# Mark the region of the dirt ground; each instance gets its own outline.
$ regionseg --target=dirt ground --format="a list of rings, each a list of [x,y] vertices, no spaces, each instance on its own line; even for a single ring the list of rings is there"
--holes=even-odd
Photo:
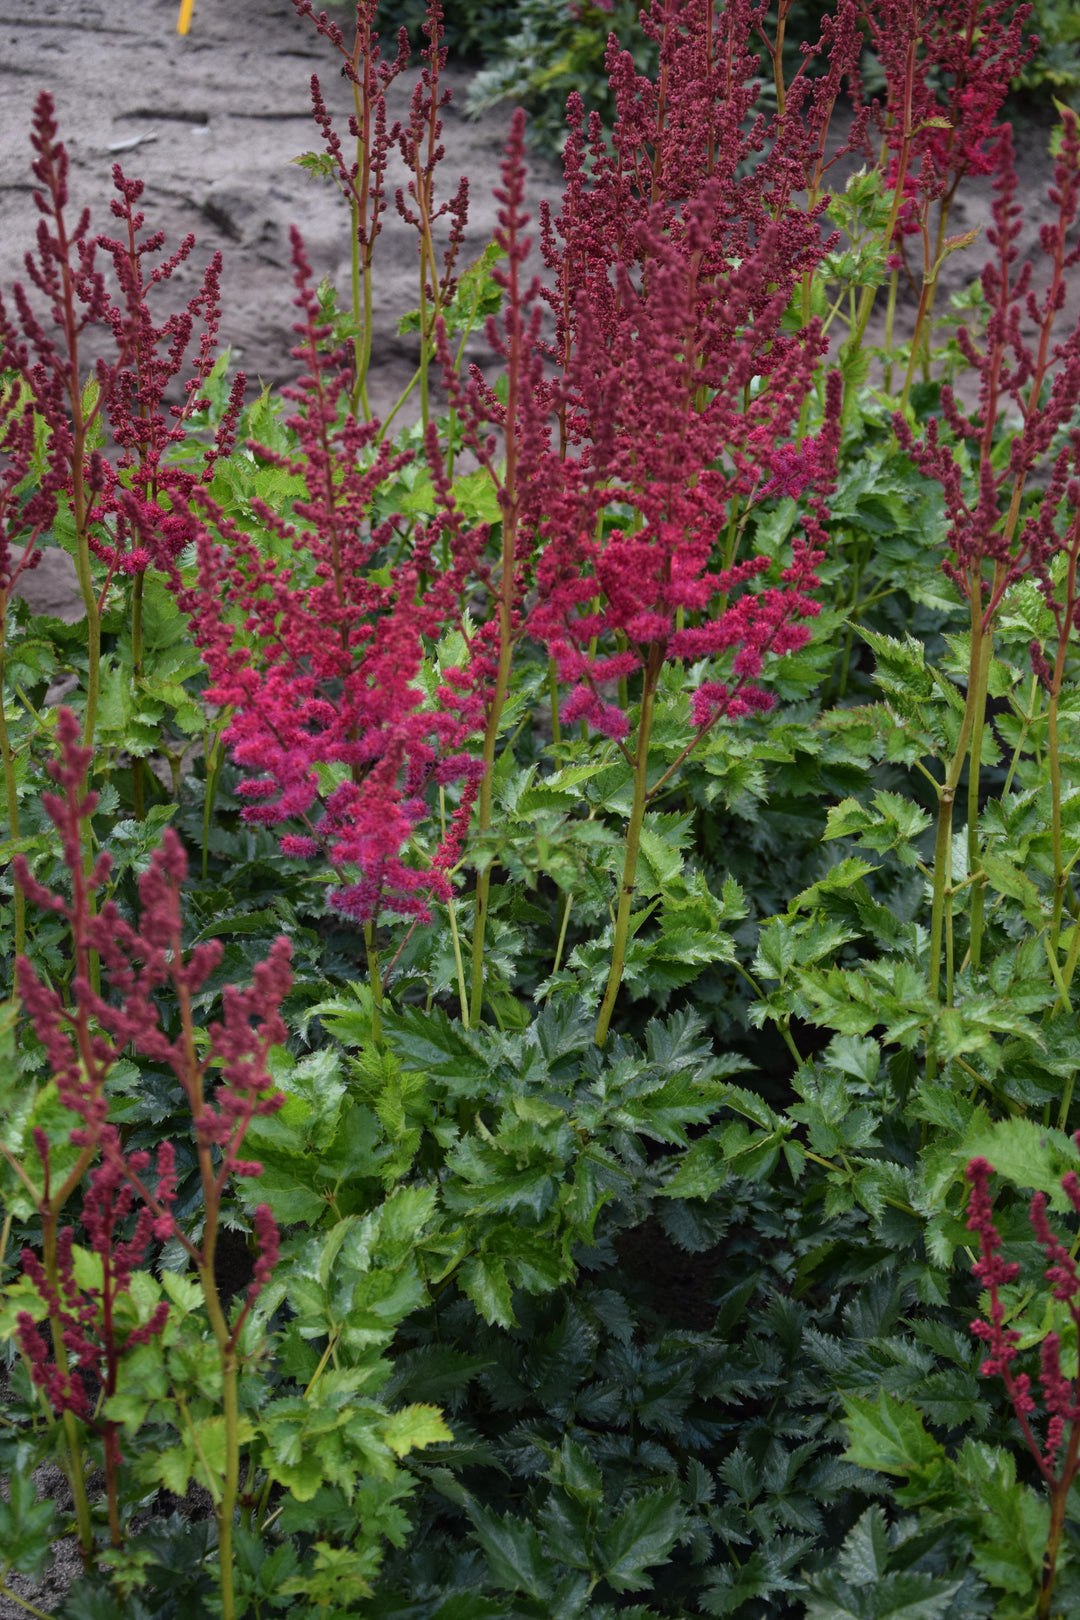
[[[343,134],[352,99],[331,46],[283,0],[197,0],[189,36],[176,36],[177,0],[15,0],[0,12],[0,285],[10,286],[35,227],[28,130],[33,102],[43,87],[54,94],[62,139],[70,150],[72,203],[90,205],[97,228],[109,230],[112,165],[144,180],[148,227],[165,229],[170,245],[194,232],[197,250],[171,283],[189,297],[215,249],[224,255],[222,336],[249,377],[276,387],[294,376],[289,225],[300,227],[317,277],[329,275],[344,289],[348,287],[349,241],[346,208],[335,187],[289,161],[319,144],[310,113],[309,79],[316,72]],[[397,317],[418,304],[417,234],[396,215],[392,196],[407,174],[395,154],[388,179],[389,205],[378,244],[372,400],[374,410],[385,411],[412,374],[415,344],[396,335]],[[444,116],[445,157],[438,195],[447,200],[463,173],[470,178],[471,207],[463,263],[476,257],[495,232],[497,205],[492,197],[509,119],[509,108],[467,122],[462,111],[470,70],[451,66],[445,78],[454,96]],[[558,196],[559,172],[545,161],[532,174],[532,196]],[[406,117],[413,75],[407,73],[390,91],[390,118]]]
[[[186,301],[216,248],[224,253],[222,338],[256,389],[263,382],[275,388],[295,377],[288,233],[291,223],[301,228],[315,272],[348,285],[349,244],[345,208],[335,189],[289,161],[317,144],[309,109],[308,78],[318,71],[329,106],[345,120],[349,97],[330,48],[285,0],[196,0],[192,32],[182,39],[176,33],[177,0],[0,0],[0,286],[23,275],[22,257],[37,227],[30,173],[29,122],[38,91],[50,89],[71,160],[72,204],[91,207],[96,228],[108,231],[112,164],[145,181],[148,225],[165,230],[171,246],[193,231],[198,247],[173,282]],[[463,262],[476,258],[494,232],[499,164],[509,118],[508,107],[468,121],[462,113],[469,70],[453,63],[445,76],[454,98],[444,117],[445,159],[440,197],[449,198],[461,174],[469,175],[471,207]],[[397,319],[418,302],[416,237],[390,207],[379,244],[371,394],[374,411],[383,415],[413,373],[416,345],[396,333]],[[1039,263],[1038,227],[1049,215],[1046,122],[1037,116],[1017,126],[1021,198],[1029,205],[1019,251]],[[54,550],[26,585],[38,609],[79,617],[66,556]],[[45,1613],[53,1613],[78,1568],[74,1547],[64,1542],[43,1587],[11,1575],[10,1584]],[[952,229],[986,228],[991,194],[986,183],[968,188]],[[541,196],[556,201],[562,185],[557,167],[541,158],[532,165],[529,195],[533,215]],[[982,259],[977,251],[947,261],[942,296],[973,278]],[[404,116],[413,79],[408,74],[391,95],[391,118]],[[1067,333],[1080,309],[1080,278],[1061,326]],[[0,1596],[0,1620],[14,1620],[27,1611]],[[390,173],[390,193],[405,178],[398,162]],[[488,359],[478,338],[469,357]]]

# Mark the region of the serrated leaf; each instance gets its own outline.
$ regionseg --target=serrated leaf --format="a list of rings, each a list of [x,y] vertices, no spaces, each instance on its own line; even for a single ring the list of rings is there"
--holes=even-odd
[[[496,1585],[510,1591],[520,1591],[540,1601],[549,1596],[551,1588],[548,1572],[548,1561],[536,1529],[530,1522],[518,1519],[508,1514],[502,1518],[470,1500],[468,1511],[474,1532],[485,1553],[491,1578]]]
[[[415,1449],[421,1449],[433,1444],[453,1441],[453,1436],[438,1408],[427,1404],[414,1404],[401,1409],[390,1416],[383,1427],[383,1438],[395,1455],[401,1457]]]
[[[649,1569],[666,1563],[685,1522],[685,1515],[677,1490],[672,1489],[640,1498],[622,1511],[611,1528],[599,1538],[598,1549],[604,1578],[617,1591],[639,1591],[652,1586],[647,1574]]]
[[[1061,1179],[1068,1171],[1080,1168],[1074,1143],[1066,1133],[1026,1118],[1014,1117],[997,1123],[966,1138],[961,1151],[965,1160],[980,1157],[986,1159],[997,1173],[1019,1187],[1045,1193],[1054,1209],[1064,1212],[1072,1207],[1061,1186]]]
[[[945,1449],[925,1430],[920,1413],[915,1407],[897,1400],[882,1390],[876,1402],[855,1396],[843,1396],[849,1444],[843,1458],[863,1467],[916,1480],[928,1480],[937,1475],[945,1462]]]

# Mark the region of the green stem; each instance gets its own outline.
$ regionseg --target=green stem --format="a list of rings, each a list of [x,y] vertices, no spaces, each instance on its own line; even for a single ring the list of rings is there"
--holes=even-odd
[[[467,1031],[470,1027],[469,1012],[469,1000],[454,902],[452,897],[448,902],[448,913],[457,975],[460,1007],[463,1026]]]
[[[95,1540],[85,1484],[85,1466],[76,1418],[70,1410],[65,1410],[62,1416],[66,1442],[66,1476],[71,1487],[79,1544],[85,1561],[92,1561],[95,1551]],[[50,1207],[42,1210],[42,1260],[45,1274],[55,1292],[60,1287],[56,1253],[58,1231],[56,1211]],[[50,1312],[49,1326],[57,1369],[65,1384],[69,1376],[69,1363],[60,1320]]]
[[[944,781],[939,790],[939,809],[935,847],[929,966],[929,988],[931,1001],[940,1001],[941,954],[946,910],[951,904],[949,895],[953,806],[966,759],[976,715],[985,711],[986,689],[993,635],[992,628],[983,622],[980,579],[974,573],[969,581],[972,627],[968,682],[964,714],[956,747]],[[929,1082],[936,1077],[936,1058],[928,1051],[926,1061],[926,1077]]]
[[[223,751],[220,731],[214,733],[208,752],[204,738],[204,757],[206,772],[206,787],[204,801],[202,835],[202,877],[205,882],[208,876],[209,834],[223,760]]]
[[[1080,952],[1080,924],[1074,926],[1071,934],[1069,949],[1064,968],[1060,969],[1059,998],[1053,1009],[1054,1015],[1066,1012],[1070,1004],[1069,992]],[[1056,951],[1050,953],[1052,965],[1056,964]],[[1068,1089],[1071,1094],[1073,1076],[1069,1077]]]
[[[1041,690],[1038,677],[1033,675],[1031,693],[1027,709],[1020,716],[1022,725],[1001,793],[1002,802],[1008,797],[1028,732],[1036,717],[1036,702]]]
[[[891,207],[881,242],[886,253],[890,250],[904,196],[904,189],[913,136],[912,119],[913,97],[917,66],[918,40],[913,37],[908,44],[905,74],[905,87],[901,141]],[[862,288],[849,335],[841,351],[843,360],[854,359],[860,352],[878,290],[877,285],[873,283]],[[845,377],[841,421],[847,420],[854,373],[852,368]]]
[[[500,655],[494,694],[486,728],[483,755],[483,772],[478,799],[477,833],[484,834],[491,826],[494,760],[499,725],[508,690],[512,649],[510,613],[505,593],[500,594]],[[482,1019],[484,976],[484,945],[492,868],[490,862],[477,876],[475,896],[471,967],[470,1027],[478,1028]]]
[[[48,1615],[15,1592],[7,1584],[6,1576],[12,1568],[13,1560],[9,1559],[0,1572],[0,1595],[7,1598],[27,1612],[41,1620],[51,1620]]]
[[[554,747],[560,746],[562,738],[558,698],[558,682],[554,658],[548,658],[548,675],[547,679],[553,740]]]
[[[992,634],[982,634],[980,638],[978,676],[978,689],[981,694],[973,716],[971,736],[967,812],[968,874],[978,873],[981,865],[978,829],[982,743],[985,724],[986,701],[993,642]],[[980,969],[985,906],[986,882],[985,878],[973,884],[970,917],[970,957],[972,972]],[[973,615],[973,635],[975,631],[975,617],[981,618],[981,606],[978,615]]]
[[[1054,882],[1049,946],[1056,954],[1065,895],[1066,875],[1063,858],[1062,844],[1061,777],[1058,732],[1058,719],[1059,691],[1055,682],[1055,690],[1051,693],[1048,706],[1048,757],[1051,791],[1051,829]]]
[[[381,1010],[383,1002],[382,984],[374,922],[364,923],[364,936],[369,978],[373,1001],[372,1024],[372,1037],[377,1042],[381,1042],[382,1038]]]
[[[659,652],[655,644],[651,647],[644,672],[642,698],[634,763],[634,789],[631,813],[627,828],[619,902],[615,925],[611,966],[594,1037],[596,1045],[602,1047],[605,1043],[623,972],[635,884],[641,832],[648,798],[647,782],[650,740],[660,663]]]
[[[4,698],[4,689],[6,657],[5,628],[6,601],[0,604],[0,761],[3,771],[10,840],[17,840],[20,835],[19,810],[14,756],[10,743]],[[17,957],[25,952],[25,898],[18,882],[13,881],[14,937],[14,952]]]
[[[362,54],[364,62],[352,84],[357,134],[357,179],[350,199],[352,312],[355,325],[361,317],[360,330],[354,334],[354,382],[349,405],[354,415],[362,411],[364,419],[370,419],[371,414],[366,381],[370,363],[372,335],[372,286],[371,265],[373,242],[365,241],[361,256],[361,237],[367,237],[366,209],[371,179],[371,112],[367,69],[371,47],[369,25],[358,32],[353,49],[353,68],[358,68]]]
[[[83,723],[83,746],[93,747],[99,697],[101,644],[101,618],[93,581],[88,536],[88,506],[84,481],[84,465],[85,429],[80,422],[76,430],[71,462],[73,473],[73,495],[72,502],[76,543],[74,559],[81,598],[85,610],[88,660],[86,698]]]
[[[136,692],[142,679],[144,651],[143,644],[143,600],[144,574],[136,574],[133,582],[131,632],[132,650],[132,685]],[[140,756],[134,756],[132,781],[134,818],[138,822],[145,820],[144,787],[144,759]]]
[[[199,1274],[210,1323],[219,1352],[222,1382],[222,1411],[224,1422],[225,1463],[220,1500],[215,1505],[218,1533],[221,1604],[222,1620],[235,1620],[235,1604],[232,1542],[233,1520],[239,1488],[239,1451],[238,1367],[235,1347],[221,1306],[213,1266],[213,1233],[204,1241],[203,1260],[199,1267]],[[208,1475],[208,1487],[213,1494],[214,1479]]]
[[[573,896],[572,891],[561,894],[561,916],[558,936],[552,972],[553,977],[558,972],[564,947]],[[550,989],[545,1000],[550,999],[551,991]]]
[[[899,269],[895,269],[891,274],[887,301],[884,336],[884,345],[886,352],[886,359],[884,364],[883,391],[887,394],[891,392],[893,364],[892,358],[894,325],[898,291]]]
[[[938,1002],[940,992],[941,956],[952,825],[952,812],[955,795],[955,787],[948,780],[939,792],[939,808],[934,857],[934,871],[930,943],[929,984],[931,1000]],[[933,1078],[933,1060],[928,1056],[927,1062],[928,1078]]]
[[[506,372],[508,387],[504,419],[505,471],[498,493],[502,511],[501,562],[498,597],[499,653],[495,684],[486,723],[483,752],[483,772],[478,799],[477,833],[486,834],[491,823],[495,750],[509,687],[513,647],[513,612],[515,595],[518,516],[516,473],[519,450],[517,421],[522,377],[523,347],[519,262],[515,254],[517,239],[516,217],[511,209],[507,240],[510,256],[505,293],[509,312]],[[484,982],[484,947],[491,877],[491,862],[477,873],[472,944],[470,1028],[477,1029],[482,1021]]]

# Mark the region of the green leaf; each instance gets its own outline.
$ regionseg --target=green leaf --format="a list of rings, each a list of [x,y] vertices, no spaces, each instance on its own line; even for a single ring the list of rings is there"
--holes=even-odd
[[[0,1554],[6,1567],[26,1575],[37,1575],[42,1569],[50,1555],[55,1534],[54,1525],[56,1503],[50,1499],[39,1502],[34,1481],[30,1474],[16,1471],[8,1475],[8,1501],[0,1500]]]
[[[460,1287],[488,1323],[508,1328],[517,1324],[512,1309],[512,1291],[507,1275],[506,1262],[501,1256],[481,1254],[464,1261],[458,1276]]]
[[[887,1575],[878,1579],[873,1586],[856,1589],[842,1581],[827,1575],[815,1580],[805,1610],[806,1620],[945,1620],[951,1609],[952,1602],[962,1583],[958,1581],[949,1582],[921,1572],[907,1571]]]
[[[1019,1187],[1044,1193],[1054,1208],[1064,1213],[1072,1207],[1061,1186],[1061,1179],[1068,1172],[1080,1169],[1075,1145],[1066,1133],[1026,1118],[1015,1117],[1003,1120],[966,1138],[960,1150],[965,1161],[978,1157],[986,1159],[997,1174]]]
[[[1050,1527],[1050,1506],[1045,1496],[1016,1478],[1016,1459],[1007,1451],[968,1439],[956,1460],[957,1475],[968,1487],[981,1521],[980,1533],[973,1552],[973,1565],[988,1583],[1025,1599],[1034,1594],[1040,1586],[1042,1560]]]
[[[1043,909],[1040,893],[1033,881],[1024,873],[1003,858],[985,852],[980,855],[980,865],[987,875],[990,887],[998,893],[1019,901],[1025,918],[1036,928],[1042,925]]]
[[[863,1467],[905,1478],[916,1488],[916,1495],[908,1500],[918,1499],[923,1490],[929,1491],[938,1486],[947,1470],[946,1455],[942,1446],[927,1433],[920,1414],[914,1406],[899,1401],[882,1390],[876,1402],[855,1396],[843,1396],[849,1442],[843,1458]]]
[[[684,1526],[685,1516],[677,1490],[670,1489],[638,1499],[622,1511],[611,1528],[598,1538],[598,1551],[604,1578],[617,1592],[646,1590],[652,1583],[645,1572],[649,1569],[670,1562],[669,1556]]]
[[[511,1591],[520,1591],[538,1600],[546,1599],[552,1590],[547,1570],[549,1562],[545,1554],[536,1528],[527,1521],[520,1520],[509,1514],[502,1518],[470,1500],[468,1512],[475,1534],[486,1555],[490,1576],[496,1585]]]
[[[383,1436],[386,1443],[397,1457],[401,1457],[415,1449],[421,1449],[433,1444],[453,1441],[453,1436],[438,1408],[425,1404],[416,1404],[403,1408],[389,1417],[383,1428]]]
[[[880,1507],[873,1506],[864,1513],[846,1537],[839,1559],[838,1567],[841,1579],[857,1587],[868,1586],[886,1573],[889,1549],[887,1527],[884,1514]]]

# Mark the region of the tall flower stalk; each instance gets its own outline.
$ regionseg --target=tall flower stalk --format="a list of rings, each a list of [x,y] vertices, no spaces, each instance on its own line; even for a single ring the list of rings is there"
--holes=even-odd
[[[214,362],[219,320],[220,255],[213,256],[197,294],[158,324],[146,302],[153,289],[167,282],[195,247],[189,235],[171,255],[160,257],[165,234],[143,235],[145,217],[137,207],[144,186],[115,167],[112,212],[124,231],[120,239],[91,233],[89,209],[72,222],[68,187],[69,159],[59,135],[52,99],[45,91],[37,99],[31,128],[38,214],[37,250],[25,258],[28,281],[46,307],[41,313],[23,282],[13,283],[10,309],[0,295],[0,368],[17,379],[0,406],[3,547],[23,547],[19,571],[32,565],[47,530],[60,525],[72,552],[85,619],[86,677],[82,724],[84,742],[94,741],[100,696],[102,614],[115,580],[133,577],[131,629],[136,682],[142,675],[142,576],[150,563],[176,554],[173,501],[182,502],[194,480],[176,467],[163,476],[170,447],[184,438],[184,422],[207,402],[201,392]],[[90,367],[84,359],[89,328],[108,328],[114,354]],[[202,331],[181,405],[165,407],[165,395],[182,371],[198,325]],[[0,742],[10,822],[14,807],[9,739]],[[19,500],[32,466],[36,494],[24,507]],[[142,776],[135,763],[136,813],[142,813]],[[100,259],[111,257],[116,289],[112,292]],[[15,576],[5,562],[4,612]],[[42,434],[39,468],[34,436],[35,419]],[[112,461],[101,452],[109,441],[118,453]]]
[[[791,651],[805,642],[822,527],[840,430],[838,378],[831,384],[821,437],[787,445],[825,346],[816,320],[792,336],[781,325],[793,293],[821,258],[820,205],[795,204],[795,182],[823,131],[780,118],[772,145],[748,180],[739,169],[762,135],[743,126],[754,97],[747,7],[727,7],[714,35],[712,5],[654,5],[645,24],[660,48],[658,79],[637,76],[631,58],[610,43],[608,65],[619,111],[609,154],[593,121],[587,146],[580,102],[570,101],[564,207],[556,220],[543,215],[545,260],[558,279],[550,293],[563,381],[551,391],[559,423],[559,450],[544,461],[532,509],[540,543],[538,596],[527,627],[547,648],[555,678],[571,688],[559,715],[563,726],[579,721],[617,742],[634,783],[613,927],[612,959],[595,1033],[604,1044],[623,973],[644,817],[672,771],[650,783],[650,744],[661,673],[668,660],[728,659],[731,679],[707,678],[694,695],[692,749],[718,721],[766,708],[771,700],[758,683],[766,654]],[[750,583],[770,567],[765,558],[736,561],[738,543],[754,502],[773,494],[801,494],[813,487],[816,503],[806,536],[775,587],[755,592]]]
[[[117,1477],[120,1454],[117,1425],[92,1407],[82,1373],[93,1373],[108,1395],[117,1389],[125,1355],[164,1329],[169,1307],[163,1303],[146,1323],[123,1329],[116,1307],[150,1242],[176,1237],[196,1269],[218,1356],[224,1437],[222,1484],[216,1500],[222,1615],[229,1620],[236,1614],[232,1541],[240,1467],[239,1344],[243,1326],[277,1259],[278,1236],[269,1207],[260,1204],[253,1217],[259,1253],[245,1301],[228,1312],[213,1268],[224,1196],[234,1176],[259,1176],[262,1166],[242,1158],[244,1136],[253,1119],[274,1113],[285,1099],[272,1088],[267,1066],[270,1050],[287,1036],[278,1010],[291,985],[289,941],[281,936],[255,971],[251,990],[224,989],[222,1021],[212,1023],[200,1042],[194,1002],[223,956],[219,941],[205,942],[184,954],[180,895],[187,859],[171,828],[140,881],[141,919],[136,930],[109,900],[96,912],[91,899],[109,878],[110,856],[102,852],[88,874],[82,857],[83,829],[99,801],[85,786],[92,750],[79,745],[79,721],[65,708],[56,722],[60,756],[48,769],[61,792],[44,796],[44,806],[59,834],[72,892],[70,900],[38,884],[17,855],[18,879],[30,902],[65,919],[75,965],[67,999],[46,982],[25,956],[16,963],[18,991],[44,1049],[60,1103],[77,1122],[66,1135],[77,1154],[62,1172],[51,1168],[61,1138],[34,1131],[36,1166],[3,1149],[41,1221],[41,1249],[24,1249],[24,1268],[46,1306],[51,1336],[51,1361],[31,1314],[19,1318],[19,1338],[33,1377],[64,1424],[78,1531],[84,1557],[92,1561],[97,1549],[86,1491],[81,1429],[88,1424],[104,1438],[110,1537],[121,1546]],[[196,1243],[174,1222],[175,1158],[168,1143],[158,1153],[155,1180],[148,1180],[149,1154],[126,1153],[119,1133],[109,1122],[106,1080],[125,1049],[172,1071],[190,1108],[202,1198],[202,1237]],[[73,1227],[60,1228],[60,1216],[90,1171],[80,1218],[102,1267],[101,1288],[79,1288],[72,1260]],[[156,996],[167,985],[176,1003],[179,1027],[171,1039],[160,1024]],[[92,955],[103,965],[106,984],[102,994],[91,972]],[[137,1202],[139,1210],[133,1233],[124,1238],[125,1220]]]
[[[449,898],[448,881],[434,849],[427,863],[410,864],[401,855],[432,810],[428,790],[477,776],[474,761],[462,750],[477,724],[466,697],[447,684],[439,707],[428,707],[418,684],[426,644],[462,615],[461,600],[486,536],[446,517],[401,533],[393,519],[377,522],[370,516],[376,491],[412,459],[377,442],[379,423],[358,421],[348,404],[349,373],[322,350],[326,336],[302,243],[293,235],[300,343],[294,352],[307,369],[296,387],[283,391],[296,408],[285,424],[295,434],[296,450],[284,455],[254,444],[258,457],[303,480],[304,494],[294,504],[295,523],[256,499],[252,506],[259,525],[281,543],[273,552],[223,511],[204,486],[191,497],[202,521],[189,524],[198,559],[194,584],[174,583],[211,676],[208,698],[230,711],[223,741],[249,776],[238,789],[249,824],[294,828],[280,838],[285,854],[328,860],[340,877],[327,899],[365,931],[372,994],[377,1012],[382,984],[374,931],[383,912],[413,919],[427,916],[429,897]],[[440,567],[435,553],[447,528],[454,553],[449,567]]]
[[[970,958],[975,969],[981,960],[985,879],[980,875],[978,825],[981,756],[996,619],[1007,589],[1027,573],[1036,579],[1051,605],[1058,603],[1058,586],[1050,567],[1056,555],[1065,553],[1067,610],[1055,605],[1060,631],[1057,661],[1064,672],[1065,646],[1074,623],[1074,571],[1068,562],[1075,548],[1072,508],[1080,444],[1073,432],[1058,455],[1051,484],[1034,513],[1023,507],[1029,480],[1042,455],[1071,424],[1080,399],[1080,327],[1055,347],[1052,334],[1064,300],[1066,272],[1080,261],[1080,250],[1066,246],[1080,203],[1080,120],[1067,111],[1051,199],[1058,217],[1041,228],[1041,244],[1051,271],[1041,297],[1031,290],[1032,265],[1015,268],[1020,221],[1010,130],[1000,131],[1000,173],[995,185],[994,226],[987,236],[996,254],[983,270],[982,284],[991,312],[982,349],[963,326],[956,332],[960,348],[980,379],[978,403],[970,417],[960,409],[949,385],[942,387],[942,412],[954,442],[970,444],[977,465],[970,489],[951,445],[932,419],[924,436],[917,441],[901,414],[893,418],[898,440],[920,469],[942,483],[949,522],[946,572],[970,605],[970,656],[964,712],[959,735],[939,788],[929,960],[930,996],[941,999],[942,942],[951,939],[951,863],[953,810],[965,766],[969,771],[967,806],[968,866],[971,879]],[[1023,422],[1003,468],[994,466],[993,449],[1002,414],[1012,407]],[[1056,949],[1064,888],[1059,807],[1053,814],[1059,833],[1055,865],[1052,945]],[[1051,764],[1054,804],[1060,806],[1060,767],[1055,734]],[[945,1000],[952,1002],[953,972],[951,949],[946,958]],[[1038,648],[1034,663],[1053,693],[1054,681]],[[1036,325],[1033,342],[1021,334],[1022,313]],[[927,1056],[928,1075],[937,1072],[932,1049]]]
[[[1047,1416],[1045,1440],[1040,1442],[1032,1425],[1036,1407],[1030,1376],[1014,1369],[1020,1352],[1021,1333],[1005,1326],[1006,1309],[1001,1290],[1019,1281],[1020,1264],[1003,1261],[1001,1236],[994,1222],[989,1180],[994,1168],[982,1157],[969,1162],[965,1174],[970,1187],[967,1226],[979,1239],[980,1257],[972,1267],[988,1298],[987,1318],[976,1319],[970,1330],[988,1349],[980,1370],[983,1376],[1001,1378],[1025,1443],[1051,1499],[1049,1525],[1035,1612],[1039,1620],[1050,1620],[1070,1490],[1080,1472],[1080,1387],[1062,1371],[1062,1336],[1052,1330],[1042,1339],[1039,1383]],[[1054,1300],[1066,1306],[1073,1333],[1080,1329],[1080,1278],[1073,1252],[1052,1231],[1046,1214],[1047,1200],[1044,1193],[1036,1193],[1030,1207],[1031,1226],[1046,1260],[1045,1278]],[[1070,1170],[1060,1183],[1074,1211],[1080,1215],[1080,1177]]]

